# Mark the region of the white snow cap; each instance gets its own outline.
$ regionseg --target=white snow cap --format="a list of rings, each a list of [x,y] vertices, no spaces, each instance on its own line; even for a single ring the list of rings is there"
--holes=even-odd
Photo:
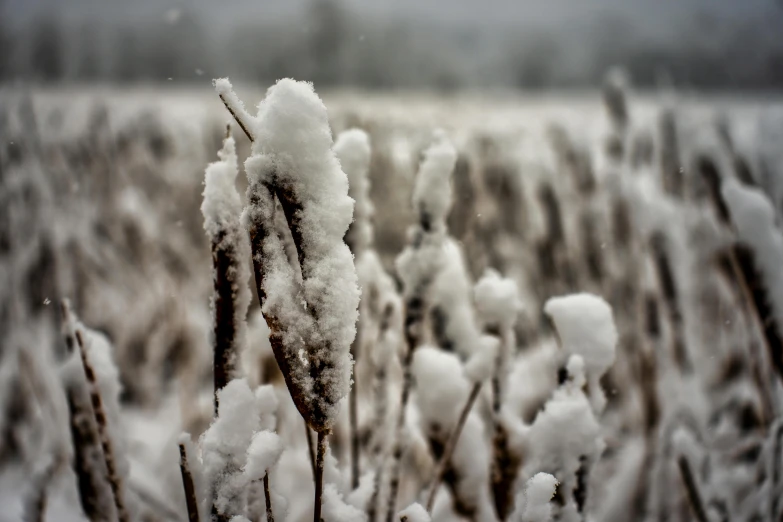
[[[370,189],[369,172],[371,150],[369,138],[366,132],[356,127],[342,132],[338,136],[334,146],[334,151],[340,162],[342,168],[348,177],[349,185],[349,195],[355,200],[354,221],[352,228],[349,232],[350,240],[353,244],[355,249],[355,254],[369,247],[373,239],[373,233],[371,220],[374,210],[369,193]]]
[[[427,221],[435,228],[444,228],[446,216],[452,204],[452,191],[451,180],[457,159],[457,154],[456,150],[443,131],[435,131],[433,142],[424,154],[424,158],[420,166],[413,194],[413,207],[420,215],[420,223]]]
[[[497,325],[504,330],[513,327],[521,306],[516,283],[512,279],[504,278],[496,271],[492,269],[487,269],[483,276],[476,284],[474,288],[475,305],[481,320],[488,325]]]
[[[500,339],[494,336],[488,335],[481,335],[478,348],[467,362],[465,366],[465,374],[472,382],[476,383],[481,382],[491,377],[493,372],[500,349]]]
[[[553,476],[547,473],[539,472],[527,481],[524,494],[524,507],[522,510],[521,522],[549,522],[552,518],[552,508],[550,501],[554,494],[558,483],[557,479]]]
[[[251,156],[245,164],[251,188],[266,182],[287,194],[300,209],[296,213],[298,223],[295,238],[301,259],[302,284],[298,283],[297,272],[290,267],[281,242],[277,237],[266,238],[263,250],[265,260],[263,285],[267,296],[262,310],[267,317],[274,317],[281,326],[282,346],[288,361],[302,361],[293,365],[289,382],[302,389],[305,403],[323,414],[320,429],[327,429],[336,418],[340,400],[349,392],[352,363],[349,347],[354,338],[360,296],[352,254],[343,239],[353,218],[354,202],[348,195],[348,181],[332,149],[332,139],[326,108],[309,83],[284,78],[269,89],[266,97],[260,104]],[[257,219],[271,222],[271,210],[266,207],[248,209],[246,219],[251,222]],[[314,376],[309,372],[312,365],[323,366],[325,370]],[[313,416],[303,413],[304,417],[313,420]]]
[[[283,443],[280,437],[275,433],[268,431],[260,431],[255,434],[247,451],[247,460],[244,471],[249,481],[258,480],[262,479],[278,461],[284,449]]]
[[[588,375],[600,377],[614,362],[618,334],[615,326],[611,307],[601,297],[588,293],[581,293],[548,299],[544,307],[545,313],[553,320],[563,346],[567,353],[580,355],[584,359]]]
[[[774,311],[774,315],[779,324],[783,324],[783,272],[779,269],[783,263],[783,236],[775,223],[775,211],[769,199],[758,189],[744,186],[731,177],[722,183],[722,193],[730,212],[739,240],[751,248],[765,285]]]
[[[416,389],[416,399],[423,418],[429,422],[438,424],[447,430],[456,422],[461,408],[467,398],[469,385],[463,374],[462,364],[457,356],[429,346],[423,346],[416,349],[413,362],[413,374],[417,383],[421,383]]]
[[[253,118],[246,110],[243,103],[234,92],[233,87],[228,78],[213,79],[213,85],[218,95],[222,97],[231,110],[241,121],[247,125],[253,122]],[[249,129],[252,133],[252,129]]]
[[[400,522],[431,522],[431,517],[424,507],[418,503],[413,503],[398,513]]]
[[[215,239],[219,233],[229,227],[236,228],[239,224],[239,220],[242,210],[242,202],[235,186],[236,179],[238,172],[238,165],[234,138],[230,136],[224,140],[222,149],[218,153],[219,161],[208,164],[205,173],[205,188],[203,194],[204,198],[201,209],[205,219],[204,228],[210,238]]]

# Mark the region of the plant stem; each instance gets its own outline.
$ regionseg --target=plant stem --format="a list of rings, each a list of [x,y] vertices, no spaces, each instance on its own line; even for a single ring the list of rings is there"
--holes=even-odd
[[[252,136],[244,122],[240,119],[239,115],[234,112],[222,94],[218,94],[221,100],[226,108],[235,120],[239,126],[244,132],[250,141],[253,142],[254,140],[253,136]]]
[[[324,461],[327,448],[327,442],[326,433],[322,431],[318,431],[318,437],[316,461],[314,512],[314,522],[321,522],[321,517],[323,485]]]
[[[447,442],[442,456],[438,464],[433,482],[429,491],[426,507],[427,512],[431,513],[437,491],[440,484],[447,470],[450,461],[455,449],[463,428],[470,412],[479,394],[482,384],[483,383],[479,382],[474,384],[469,396],[461,412],[457,422]]]
[[[677,460],[678,467],[685,487],[688,500],[694,514],[699,522],[708,522],[708,520],[702,498],[688,461],[684,456],[679,456]]]
[[[188,514],[188,522],[199,522],[199,518],[198,503],[196,497],[195,488],[192,473],[190,469],[185,444],[179,443],[180,461],[180,468]]]
[[[272,507],[270,490],[269,483],[269,473],[267,472],[263,479],[263,486],[265,502],[266,510],[266,518],[267,522],[274,522],[274,519]]]
[[[314,480],[316,475],[316,460],[315,449],[313,445],[312,437],[310,431],[310,429],[306,421],[304,423],[305,431],[305,435],[307,442],[308,449],[311,466],[312,471]]]

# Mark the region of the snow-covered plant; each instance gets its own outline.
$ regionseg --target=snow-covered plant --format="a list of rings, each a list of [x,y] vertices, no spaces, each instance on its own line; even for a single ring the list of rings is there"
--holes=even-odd
[[[249,271],[247,265],[249,254],[249,242],[240,222],[242,203],[235,186],[238,170],[238,163],[234,137],[227,135],[219,152],[219,160],[206,167],[204,197],[201,209],[204,216],[204,228],[211,242],[213,266],[213,280],[214,290],[212,306],[213,320],[215,412],[218,408],[218,392],[237,376],[237,368],[245,340],[245,320],[250,298],[248,286]]]
[[[492,448],[493,452],[491,477],[493,498],[497,515],[500,520],[505,520],[512,508],[513,490],[522,457],[509,442],[509,429],[505,424],[501,412],[510,366],[510,362],[516,347],[514,327],[520,307],[517,285],[513,280],[505,278],[490,268],[474,286],[474,295],[477,312],[485,332],[496,337],[499,347],[495,360],[491,361],[492,403],[492,419],[493,431]]]
[[[128,464],[121,452],[123,448],[119,419],[119,398],[120,388],[117,369],[112,360],[110,344],[103,336],[84,327],[75,316],[68,301],[63,301],[61,310],[63,315],[63,331],[68,351],[68,358],[61,371],[69,409],[74,451],[74,466],[79,484],[80,499],[84,512],[94,520],[116,519],[122,522],[130,522],[131,518],[126,481],[129,470]]]
[[[433,143],[425,152],[417,177],[412,200],[418,219],[408,232],[409,242],[396,261],[397,270],[403,283],[403,295],[405,307],[404,330],[406,349],[403,361],[403,382],[396,429],[394,439],[393,460],[390,465],[390,489],[386,521],[390,522],[396,512],[396,498],[399,485],[400,461],[403,451],[403,432],[406,410],[413,381],[412,364],[415,351],[422,341],[425,315],[428,309],[428,301],[432,285],[444,261],[447,240],[446,217],[451,205],[451,178],[456,161],[456,150],[440,130],[436,135]]]
[[[343,239],[353,218],[354,201],[348,196],[348,181],[335,155],[325,106],[309,84],[285,79],[270,88],[255,118],[247,113],[226,79],[215,81],[217,92],[253,142],[251,154],[245,164],[248,181],[248,204],[244,218],[250,237],[257,289],[263,312],[271,331],[270,339],[274,353],[294,402],[309,427],[318,432],[315,521],[320,519],[323,465],[326,448],[326,437],[335,422],[340,400],[349,393],[352,363],[349,351],[355,334],[359,293],[351,252]],[[290,264],[275,224],[276,200],[280,202],[297,254],[298,263]]]

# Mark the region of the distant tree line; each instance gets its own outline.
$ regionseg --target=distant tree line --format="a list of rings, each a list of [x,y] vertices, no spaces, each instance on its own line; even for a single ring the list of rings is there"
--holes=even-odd
[[[416,21],[366,19],[346,10],[339,0],[314,0],[299,16],[284,21],[240,20],[229,30],[213,31],[192,11],[182,10],[174,17],[113,22],[90,20],[64,22],[56,13],[42,14],[12,28],[0,2],[0,82],[104,82],[130,84],[137,82],[203,82],[203,77],[226,76],[265,84],[286,76],[310,80],[322,87],[349,85],[366,88],[431,88],[443,90],[482,87],[517,87],[525,89],[597,86],[608,67],[624,65],[637,85],[650,88],[665,83],[701,89],[783,89],[783,8],[776,20],[767,20],[763,28],[752,22],[714,22],[707,16],[694,20],[690,31],[681,31],[676,39],[640,40],[626,21],[608,18],[597,21],[589,31],[576,34],[547,30],[510,32],[440,26]]]

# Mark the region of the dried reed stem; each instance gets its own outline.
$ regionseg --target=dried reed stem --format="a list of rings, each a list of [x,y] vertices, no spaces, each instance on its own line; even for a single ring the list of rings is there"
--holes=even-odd
[[[265,503],[266,511],[266,518],[267,522],[274,522],[273,510],[272,507],[270,490],[269,481],[269,474],[268,472],[264,475],[263,482],[263,486]]]
[[[314,522],[321,522],[323,484],[324,462],[327,449],[327,442],[326,433],[319,430],[318,435],[317,451],[316,460],[315,488],[314,511]]]
[[[239,263],[236,250],[230,242],[225,241],[226,231],[222,230],[212,241],[212,252],[214,276],[214,306],[213,329],[214,338],[213,355],[214,403],[214,411],[216,417],[218,412],[218,392],[225,387],[234,376],[237,356],[236,349],[236,330],[235,326],[236,298],[233,279],[230,274],[235,272],[235,268]]]
[[[107,471],[108,479],[112,492],[119,522],[130,522],[130,517],[125,504],[122,488],[122,480],[118,473],[112,440],[108,431],[108,425],[105,410],[94,370],[88,358],[84,344],[82,332],[77,329],[75,335],[85,373],[89,384],[91,400]]]
[[[699,522],[708,522],[706,511],[703,500],[688,460],[683,456],[678,456],[677,462],[680,473],[686,492],[689,503],[694,515]]]
[[[305,437],[307,441],[308,450],[314,481],[316,476],[316,459],[315,450],[312,439],[312,435],[309,427],[305,419],[304,421],[305,433]]]
[[[179,442],[180,462],[180,468],[185,496],[189,522],[199,522],[198,502],[196,496],[195,487],[192,473],[190,469],[185,445]]]
[[[483,383],[479,382],[474,385],[466,402],[461,411],[457,422],[447,442],[443,453],[440,460],[431,486],[428,495],[426,506],[426,510],[431,514],[438,488],[444,477],[448,468],[451,458],[455,450],[463,428],[470,412],[479,394],[482,384]]]
[[[246,125],[241,119],[238,114],[235,113],[227,102],[222,94],[218,94],[225,107],[246,135],[251,142],[253,142],[254,138],[248,129]]]

